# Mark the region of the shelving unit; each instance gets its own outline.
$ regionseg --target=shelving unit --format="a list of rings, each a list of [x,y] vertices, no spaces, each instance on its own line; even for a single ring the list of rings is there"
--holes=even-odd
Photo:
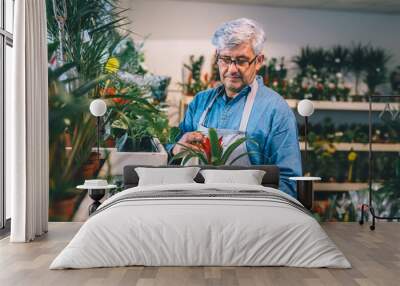
[[[326,110],[349,111],[369,111],[369,102],[354,102],[332,101],[313,101],[315,110]],[[188,96],[182,95],[181,102],[181,115],[183,115],[185,109],[188,104],[193,100],[194,96]],[[372,111],[381,111],[385,110],[386,103],[372,103]],[[301,100],[293,99],[286,99],[286,101],[292,109],[296,108],[298,103]],[[400,102],[392,102],[389,104],[398,104],[400,110]]]
[[[369,102],[354,102],[332,101],[316,101],[312,100],[315,110],[327,110],[350,111],[369,111]],[[372,103],[372,111],[383,111],[387,103]],[[291,108],[296,108],[298,103],[301,100],[291,99],[287,99],[286,101]],[[399,104],[400,107],[400,102],[392,102],[389,104]]]
[[[347,111],[368,112],[369,108],[369,102],[363,102],[318,101],[313,101],[315,110],[338,111]],[[314,190],[317,192],[337,192],[358,191],[368,189],[368,182],[359,183],[361,182],[354,183],[352,182],[319,182],[314,184]],[[369,152],[369,145],[366,143],[358,143],[336,142],[332,144],[337,151],[342,151],[347,152],[352,149],[357,152]],[[400,143],[373,143],[373,152],[400,152]],[[187,106],[194,98],[190,96],[182,96],[181,105],[181,116],[183,116]],[[372,111],[379,112],[385,110],[387,103],[372,103]],[[294,99],[287,99],[286,101],[291,109],[295,109],[300,100]],[[300,149],[304,150],[305,142],[299,142]],[[399,111],[400,109],[400,102],[391,102],[392,105],[399,105]],[[308,151],[313,149],[309,146],[308,146]]]
[[[317,182],[319,183],[314,183],[314,190],[318,192],[341,192],[354,191],[358,191],[368,189],[368,183],[358,183],[346,182],[342,183],[338,182],[331,182],[333,183],[327,182]]]
[[[369,150],[369,145],[366,143],[348,143],[342,142],[344,143],[332,143],[334,147],[337,151],[349,151],[352,149],[355,151],[364,152],[368,152]],[[373,151],[376,152],[400,152],[400,143],[374,143],[373,146]],[[305,143],[301,142],[299,143],[301,151],[302,150],[306,149],[304,147]],[[312,150],[312,148],[308,144],[307,148],[308,150]]]

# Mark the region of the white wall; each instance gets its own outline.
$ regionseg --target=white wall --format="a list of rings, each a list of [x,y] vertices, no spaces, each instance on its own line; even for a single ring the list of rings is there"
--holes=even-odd
[[[276,57],[285,56],[288,60],[299,51],[300,47],[307,45],[328,47],[335,44],[349,45],[354,42],[370,43],[387,49],[394,55],[392,63],[400,66],[400,38],[398,30],[400,26],[400,15],[392,15],[365,13],[337,12],[322,10],[312,10],[281,8],[253,5],[221,4],[200,2],[123,0],[120,5],[131,9],[128,16],[132,22],[130,29],[142,35],[150,35],[145,44],[145,50],[146,64],[151,72],[172,76],[174,82],[181,81],[182,65],[188,58],[190,54],[205,55],[208,60],[205,65],[208,71],[210,65],[209,61],[213,52],[213,47],[210,42],[211,37],[217,26],[225,21],[240,17],[248,17],[254,19],[260,23],[266,31],[267,39],[265,51],[267,57]]]

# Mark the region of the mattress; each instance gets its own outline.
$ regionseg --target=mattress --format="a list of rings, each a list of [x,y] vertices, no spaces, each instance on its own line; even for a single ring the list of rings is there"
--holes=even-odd
[[[99,208],[82,226],[75,236],[50,265],[50,269],[110,267],[141,265],[148,266],[276,266],[311,267],[350,268],[350,263],[309,212],[297,200],[276,189],[255,185],[227,184],[191,184],[140,186],[125,190],[106,200]]]

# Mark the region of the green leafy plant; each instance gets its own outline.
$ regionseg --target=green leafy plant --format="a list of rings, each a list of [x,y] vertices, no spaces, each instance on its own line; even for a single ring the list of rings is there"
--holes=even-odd
[[[231,165],[241,158],[248,155],[253,154],[258,154],[258,152],[247,152],[240,154],[234,158],[230,158],[233,153],[239,146],[247,141],[250,141],[258,146],[257,142],[249,138],[245,137],[238,139],[232,143],[223,150],[222,141],[222,137],[218,137],[217,131],[213,128],[209,128],[208,135],[203,142],[198,143],[198,149],[190,148],[185,145],[179,144],[184,147],[184,150],[173,157],[170,162],[178,159],[182,159],[182,164],[185,165],[190,159],[194,158],[198,158],[201,163],[207,165],[215,165],[213,166],[226,165],[230,160],[229,165]]]
[[[369,94],[375,94],[377,86],[381,84],[386,82],[387,76],[387,64],[390,58],[389,54],[385,50],[381,48],[377,48],[369,47],[367,50],[365,57],[366,64],[364,81],[367,85],[369,90]]]
[[[179,84],[183,88],[183,92],[188,95],[194,95],[197,93],[210,87],[210,80],[206,73],[203,78],[201,73],[204,62],[204,56],[200,56],[197,60],[194,55],[190,55],[190,64],[184,64],[184,68],[189,72],[186,82]]]
[[[350,52],[348,48],[340,45],[336,45],[327,51],[327,60],[328,70],[333,73],[339,73],[339,72],[343,73],[349,70],[349,58]]]
[[[285,61],[284,56],[278,60],[277,58],[272,58],[266,61],[266,64],[262,66],[258,72],[258,74],[263,78],[264,84],[277,92],[286,98],[289,98],[290,94],[289,85],[286,79],[288,71],[285,65]]]
[[[366,62],[366,58],[368,50],[368,46],[364,46],[363,44],[359,43],[357,44],[353,44],[352,48],[350,50],[350,69],[353,73],[355,77],[355,91],[356,95],[359,95],[359,85],[362,75],[366,68],[367,63]]]
[[[400,94],[400,66],[398,66],[391,72],[390,76],[390,80],[392,91],[395,94]]]

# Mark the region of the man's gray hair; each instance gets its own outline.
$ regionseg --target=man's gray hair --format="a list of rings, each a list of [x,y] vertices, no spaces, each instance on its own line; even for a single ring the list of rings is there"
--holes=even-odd
[[[265,41],[265,33],[263,29],[253,20],[246,18],[242,18],[233,20],[223,23],[216,31],[213,36],[212,40],[212,44],[216,47],[217,51],[227,48],[233,48],[238,45],[248,41],[252,44],[253,50],[257,55],[261,53],[263,49],[263,45]]]

